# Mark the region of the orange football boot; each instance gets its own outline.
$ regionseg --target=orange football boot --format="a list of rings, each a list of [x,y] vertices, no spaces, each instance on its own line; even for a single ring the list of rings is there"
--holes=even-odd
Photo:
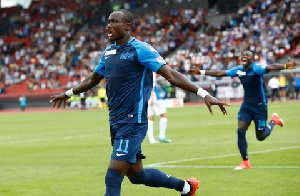
[[[271,120],[274,121],[275,125],[278,125],[282,127],[284,124],[284,122],[282,118],[281,119],[277,113],[273,113],[271,116]]]
[[[196,194],[197,189],[199,189],[199,181],[195,178],[194,177],[186,180],[191,186],[191,189],[189,193],[187,194],[181,194],[181,196],[195,196]]]
[[[250,160],[243,160],[241,164],[233,169],[237,170],[246,169],[247,169],[251,168],[251,165]]]

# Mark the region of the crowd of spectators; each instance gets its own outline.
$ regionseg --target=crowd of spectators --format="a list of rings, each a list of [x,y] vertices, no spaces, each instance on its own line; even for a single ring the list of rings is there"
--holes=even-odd
[[[299,43],[300,21],[299,2],[292,0],[254,0],[245,7],[239,9],[237,13],[228,14],[224,16],[221,24],[216,26],[209,24],[206,25],[203,31],[199,36],[193,37],[189,37],[182,47],[178,51],[167,58],[168,63],[183,73],[186,73],[190,66],[196,66],[202,69],[229,69],[239,63],[239,57],[242,51],[247,50],[254,52],[256,60],[264,64],[273,63],[290,52]]]
[[[19,9],[15,9],[14,12],[8,15],[2,14],[2,17],[9,17],[11,21],[11,25],[10,35],[5,38],[0,39],[0,48],[1,52],[0,61],[0,66],[1,72],[0,79],[0,83],[5,84],[6,87],[24,81],[28,84],[28,88],[33,90],[37,89],[54,88],[69,88],[73,80],[79,81],[83,79],[89,71],[93,69],[98,62],[102,52],[109,44],[105,30],[105,25],[95,25],[91,27],[84,25],[87,20],[94,17],[95,10],[91,9],[101,6],[99,5],[105,1],[98,1],[70,0],[64,1],[53,0],[49,1],[39,1],[30,6],[29,10]],[[148,13],[143,16],[136,16],[133,32],[134,36],[153,45],[163,56],[167,55],[184,42],[186,37],[193,36],[204,21],[205,19],[205,12],[201,9],[182,9],[180,10],[171,10],[164,12],[158,12]],[[66,86],[62,86],[58,80],[61,75],[65,75],[69,77],[69,81]],[[7,37],[12,38],[19,38],[19,42],[7,41]],[[107,17],[101,17],[101,23],[106,24]]]
[[[0,67],[1,71],[0,80],[1,85],[7,87],[11,85],[25,81],[30,89],[45,88],[58,88],[60,85],[57,80],[59,75],[70,74],[71,77],[81,75],[86,72],[86,68],[91,64],[89,54],[90,51],[99,51],[105,47],[107,40],[102,39],[104,27],[94,28],[90,29],[89,32],[82,30],[88,20],[93,18],[98,7],[106,1],[90,0],[67,0],[65,1],[53,0],[41,1],[33,1],[29,9],[24,9],[20,7],[1,9],[1,22],[5,21],[9,21],[9,34],[0,39],[0,49],[1,53],[0,60]]]
[[[203,69],[228,69],[240,62],[238,58],[242,50],[249,49],[255,53],[255,58],[264,63],[273,62],[295,48],[299,40],[299,2],[290,0],[255,0],[246,7],[242,8],[236,13],[224,16],[221,25],[217,26],[206,23],[207,10],[196,9],[167,10],[163,12],[151,12],[141,16],[137,15],[132,33],[136,38],[149,43],[163,56],[170,65],[184,73],[192,66],[197,66]],[[9,35],[0,39],[0,89],[25,81],[29,89],[64,88],[69,88],[81,81],[87,74],[91,70],[98,64],[101,53],[109,44],[105,30],[105,25],[96,25],[88,27],[86,24],[88,20],[93,19],[97,10],[107,0],[68,0],[64,1],[54,0],[33,1],[29,9],[15,8],[11,11],[2,13],[0,22],[8,18],[10,22],[10,31]],[[144,6],[141,1],[125,1],[123,7]],[[68,76],[68,83],[60,84],[60,76]],[[107,17],[103,15],[100,19],[102,24],[106,24]],[[173,3],[179,3],[185,0],[167,1]],[[202,29],[202,33],[197,35],[198,29]]]
[[[186,2],[192,2],[192,0],[154,0],[150,1],[138,0],[124,0],[122,3],[122,8],[127,9],[145,8],[147,8],[151,7],[155,5],[164,5],[166,6],[174,4],[178,4]]]

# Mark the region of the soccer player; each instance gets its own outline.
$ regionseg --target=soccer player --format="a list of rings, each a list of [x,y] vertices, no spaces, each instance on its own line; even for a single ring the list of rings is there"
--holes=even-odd
[[[26,99],[25,95],[21,95],[23,96],[19,97],[19,102],[21,111],[25,111],[27,103],[27,99]]]
[[[170,143],[171,141],[170,139],[166,138],[166,134],[167,120],[168,122],[167,115],[167,111],[163,99],[161,99],[159,91],[157,82],[156,81],[156,74],[153,74],[153,89],[151,93],[150,98],[148,102],[148,129],[147,133],[148,137],[150,143],[153,144],[160,142],[165,143]],[[159,136],[158,141],[157,141],[154,136],[154,123],[155,115],[160,116],[159,129]]]
[[[107,99],[106,93],[106,89],[105,87],[101,85],[99,89],[98,90],[98,96],[100,100],[100,102],[98,106],[102,109],[107,109],[107,103],[106,99]]]
[[[290,62],[290,58],[287,64],[275,64],[267,66],[262,66],[257,62],[253,62],[253,53],[250,51],[244,51],[241,57],[242,65],[239,65],[228,70],[200,70],[196,68],[189,69],[189,74],[200,75],[206,75],[219,77],[226,76],[235,77],[239,77],[240,80],[244,88],[244,99],[238,114],[238,118],[237,141],[238,147],[243,160],[241,164],[234,168],[237,170],[242,169],[251,168],[250,160],[248,158],[247,147],[246,132],[252,120],[253,120],[255,124],[256,134],[256,138],[260,141],[265,140],[271,133],[273,129],[274,125],[283,126],[283,121],[276,112],[271,115],[271,121],[266,125],[267,117],[267,101],[264,88],[263,81],[263,74],[275,70],[292,69],[298,62]]]
[[[73,94],[78,94],[86,91],[97,85],[104,78],[106,78],[106,84],[108,101],[110,128],[112,151],[110,161],[105,178],[106,190],[105,196],[119,196],[121,191],[121,185],[125,174],[133,184],[142,184],[152,187],[163,187],[177,190],[184,195],[195,195],[199,183],[197,179],[193,178],[186,180],[182,180],[164,173],[156,169],[144,169],[142,159],[146,159],[141,150],[141,144],[147,133],[148,126],[147,121],[147,107],[153,84],[153,71],[158,73],[174,85],[186,90],[197,94],[203,98],[212,115],[212,105],[218,105],[223,114],[228,115],[225,106],[229,104],[221,102],[212,96],[178,72],[170,68],[156,50],[148,44],[140,41],[131,36],[131,29],[133,25],[134,19],[133,15],[127,10],[122,9],[112,12],[108,19],[107,29],[108,37],[113,44],[106,48],[102,55],[99,63],[88,77],[78,85],[64,93],[51,96],[51,101],[54,107],[60,108],[61,104],[65,107],[66,100],[70,98]]]

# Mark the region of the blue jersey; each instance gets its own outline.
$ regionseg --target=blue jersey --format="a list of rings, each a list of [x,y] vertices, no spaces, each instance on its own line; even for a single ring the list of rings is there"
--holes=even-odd
[[[19,99],[20,103],[20,107],[26,107],[27,102],[26,97],[20,97]]]
[[[252,63],[249,69],[244,69],[242,65],[233,68],[226,71],[226,75],[230,76],[231,77],[239,77],[244,89],[244,103],[250,104],[261,105],[267,105],[267,101],[265,93],[265,90],[263,82],[263,76],[266,72],[266,66],[263,66],[257,62],[253,62],[255,63]]]
[[[108,105],[110,112],[110,124],[125,123],[147,123],[147,106],[153,86],[153,71],[156,72],[162,65],[166,64],[164,60],[154,48],[148,44],[140,41],[133,37],[126,43],[120,47],[114,44],[105,49],[101,57],[100,63],[95,67],[95,72],[106,77],[106,83],[108,101]]]

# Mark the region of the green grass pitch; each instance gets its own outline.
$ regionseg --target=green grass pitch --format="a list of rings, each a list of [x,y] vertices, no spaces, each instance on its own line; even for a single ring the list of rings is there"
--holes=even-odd
[[[239,164],[241,160],[236,144],[237,114],[240,105],[233,105],[228,108],[229,116],[223,116],[217,107],[213,107],[215,115],[211,116],[205,105],[187,106],[182,108],[168,109],[168,126],[167,135],[173,143],[149,145],[147,138],[143,144],[143,151],[147,158],[144,162],[145,167],[156,167],[169,174],[184,179],[196,176],[200,181],[200,188],[196,195],[215,196],[288,196],[299,195],[300,191],[300,102],[288,102],[286,103],[269,103],[269,116],[274,112],[278,112],[285,121],[285,125],[283,128],[276,126],[270,137],[265,142],[260,142],[255,139],[255,134],[253,124],[247,134],[249,155],[253,169],[234,171],[233,167]],[[66,112],[50,113],[24,113],[0,115],[0,196],[87,196],[104,195],[105,189],[104,179],[111,151],[108,120],[108,112],[95,110],[79,111],[66,110]],[[162,188],[151,188],[140,185],[133,185],[125,177],[122,187],[122,196],[136,196],[181,195],[175,191]],[[158,120],[155,124],[156,137],[158,132]]]

